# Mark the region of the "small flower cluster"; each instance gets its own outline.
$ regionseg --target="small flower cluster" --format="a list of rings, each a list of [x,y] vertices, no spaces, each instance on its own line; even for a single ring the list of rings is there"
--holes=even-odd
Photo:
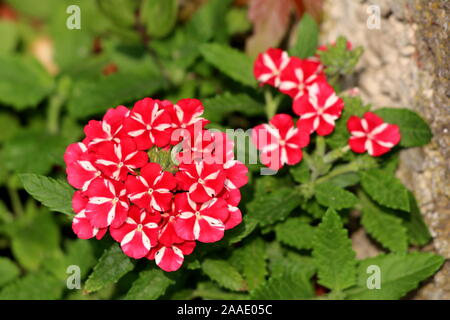
[[[218,241],[223,238],[225,230],[235,227],[243,220],[238,206],[241,196],[239,188],[247,184],[247,167],[234,159],[233,144],[223,133],[209,131],[204,128],[208,121],[202,117],[203,107],[200,101],[195,99],[183,99],[176,103],[146,98],[137,102],[131,110],[123,106],[108,110],[101,121],[92,120],[84,127],[85,139],[68,147],[64,156],[69,184],[78,189],[73,196],[73,208],[76,214],[72,226],[78,237],[83,239],[96,238],[101,239],[108,230],[113,239],[119,242],[125,254],[136,259],[145,257],[156,262],[159,267],[166,271],[174,271],[180,268],[186,255],[192,254],[197,241],[208,243]]]
[[[300,117],[295,124],[293,118],[287,114],[277,114],[266,124],[259,125],[253,129],[252,138],[255,145],[261,152],[261,163],[274,170],[278,170],[285,165],[295,165],[302,160],[302,149],[309,145],[311,134],[315,132],[320,136],[330,135],[334,130],[336,121],[340,118],[344,108],[344,101],[338,96],[333,88],[328,82],[324,71],[324,67],[317,56],[305,59],[290,56],[284,50],[271,48],[260,54],[254,64],[254,76],[262,85],[266,84],[276,88],[293,99],[293,112]],[[386,153],[400,141],[400,134],[399,129],[396,125],[388,124],[374,114],[367,111],[362,120],[355,116],[351,117],[348,123],[348,129],[351,134],[349,145],[354,152],[360,153],[367,152],[372,156],[379,156]],[[324,46],[318,49],[324,52],[328,48]],[[347,46],[350,51],[353,46],[349,42]]]

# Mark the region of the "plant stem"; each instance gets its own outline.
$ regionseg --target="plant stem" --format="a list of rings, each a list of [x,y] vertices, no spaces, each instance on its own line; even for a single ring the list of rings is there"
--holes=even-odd
[[[346,154],[350,149],[350,148],[348,145],[344,147],[339,149],[334,150],[328,153],[324,156],[324,162],[327,163],[332,163],[334,162]]]
[[[266,115],[269,121],[274,117],[276,113],[282,98],[282,96],[277,96],[274,98],[269,88],[264,91],[265,100],[266,104]]]
[[[316,183],[319,184],[327,181],[334,177],[345,173],[354,172],[358,170],[359,168],[359,163],[357,162],[351,162],[351,163],[337,167],[332,171],[326,175],[316,180]]]
[[[13,210],[17,217],[18,216],[22,216],[24,213],[23,207],[18,193],[17,189],[13,184],[12,180],[10,179],[7,184],[7,188]]]
[[[322,157],[325,155],[326,147],[325,138],[322,136],[317,135],[316,140],[316,148],[315,153],[320,156]]]
[[[59,131],[59,118],[61,111],[62,107],[64,104],[68,95],[71,83],[70,78],[64,77],[59,80],[56,86],[56,90],[50,99],[48,108],[47,113],[47,127],[48,131],[52,134],[57,134]]]

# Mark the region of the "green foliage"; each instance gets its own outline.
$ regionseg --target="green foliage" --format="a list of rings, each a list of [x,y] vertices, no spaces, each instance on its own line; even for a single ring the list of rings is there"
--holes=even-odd
[[[371,235],[385,247],[391,251],[400,253],[406,251],[408,244],[407,231],[403,224],[401,219],[385,211],[380,207],[373,203],[368,198],[364,196],[361,222],[367,232]]]
[[[239,272],[231,265],[227,262],[222,260],[212,259],[206,259],[202,264],[202,269],[204,273],[214,281],[224,288],[235,291],[242,291],[246,290],[246,283]]]
[[[253,62],[249,56],[247,56],[243,53],[224,45],[216,43],[203,44],[200,49],[201,53],[206,60],[207,61],[222,72],[231,78],[247,86],[256,87],[256,81],[253,75]]]
[[[297,249],[312,249],[315,237],[316,229],[306,222],[300,218],[289,218],[284,222],[277,225],[275,229],[276,235],[277,240],[285,244],[293,247]]]
[[[379,169],[371,169],[360,173],[361,177],[361,184],[370,197],[380,204],[389,208],[398,209],[405,211],[410,211],[410,203],[408,191],[398,179],[391,175],[388,175]]]
[[[60,181],[47,177],[34,174],[21,174],[20,177],[26,191],[36,199],[51,210],[71,215],[73,214],[72,203],[73,189],[65,182]]]
[[[103,288],[110,283],[116,283],[120,278],[133,269],[134,266],[130,259],[123,253],[118,244],[115,244],[105,251],[94,268],[93,272],[89,275],[84,288],[89,293],[97,291]]]
[[[285,219],[295,208],[299,206],[301,202],[301,198],[297,191],[289,188],[282,188],[270,193],[257,193],[252,201],[247,206],[248,215],[259,223],[262,227]]]
[[[356,287],[349,289],[347,292],[349,299],[367,300],[371,299],[382,300],[388,300],[399,299],[418,286],[420,282],[424,281],[437,271],[444,262],[444,258],[430,253],[415,252],[406,254],[388,254],[362,260],[359,264],[357,273],[358,279]],[[367,268],[374,265],[381,269],[381,285],[380,289],[368,289],[367,284],[369,275],[367,272]]]
[[[346,208],[351,208],[359,201],[354,194],[344,189],[332,184],[328,183],[323,183],[315,185],[315,196],[319,204],[320,204],[326,207],[331,207],[337,210],[340,210]]]
[[[339,38],[335,44],[327,44],[327,50],[318,52],[319,25],[307,13],[284,38],[282,49],[299,58],[320,57],[328,79],[346,105],[331,135],[314,139],[303,151],[303,161],[293,166],[285,166],[273,175],[265,176],[260,163],[255,163],[257,152],[248,131],[278,112],[292,114],[292,99],[267,86],[259,86],[253,75],[254,60],[244,52],[255,27],[251,10],[230,0],[208,0],[194,10],[177,0],[53,0],[6,0],[6,4],[18,12],[18,20],[0,20],[0,188],[0,246],[3,255],[0,259],[0,299],[377,299],[401,299],[437,271],[444,261],[440,256],[409,251],[430,243],[431,237],[414,196],[395,176],[400,160],[398,151],[403,148],[423,146],[431,140],[431,130],[422,118],[411,110],[385,108],[374,111],[387,122],[399,125],[402,137],[401,144],[382,157],[355,154],[347,147],[350,135],[345,124],[352,115],[362,117],[372,106],[347,91],[357,78],[353,74],[363,48],[348,49],[346,38]],[[68,144],[83,140],[83,126],[90,120],[100,120],[105,111],[120,105],[131,107],[134,102],[147,96],[174,101],[184,98],[200,98],[205,108],[203,117],[209,120],[208,128],[237,129],[229,138],[234,140],[237,159],[248,165],[248,185],[240,189],[243,223],[225,232],[223,239],[215,243],[198,243],[193,254],[185,256],[183,268],[173,273],[164,272],[147,259],[131,260],[108,235],[99,241],[75,239],[71,228],[73,188],[67,184],[63,154]],[[376,257],[357,261],[349,235],[360,227],[386,252]],[[81,7],[81,29],[67,29],[67,7],[73,3]],[[66,290],[68,266],[79,265],[82,290]],[[381,289],[367,290],[368,266],[380,266]],[[158,162],[167,162],[168,152],[150,151]],[[314,289],[319,283],[332,291],[318,298]]]
[[[351,241],[347,236],[347,232],[344,228],[341,220],[339,216],[333,209],[329,209],[323,218],[316,232],[315,240],[313,246],[313,255],[318,271],[319,283],[335,291],[341,291],[355,284],[356,280],[356,263],[355,254],[352,249]]]
[[[429,126],[418,114],[410,110],[406,109],[383,108],[375,111],[376,114],[383,118],[385,122],[398,125],[401,133],[401,138],[400,145],[404,147],[416,147],[428,144],[431,140],[433,135]]]
[[[18,110],[22,110],[29,107],[34,107],[45,97],[51,92],[53,84],[52,78],[50,76],[37,61],[31,58],[23,56],[6,56],[0,56],[0,79],[0,103],[4,103],[5,105],[9,105]]]
[[[165,293],[166,289],[171,285],[175,283],[170,277],[161,270],[154,270],[144,270],[139,273],[139,278],[134,281],[130,289],[127,293],[125,299],[153,300],[156,299]]]
[[[304,59],[313,56],[316,52],[318,46],[319,34],[319,27],[311,15],[307,14],[304,14],[303,17],[297,27],[297,38],[294,46],[290,49],[289,53],[294,56]]]
[[[178,5],[178,0],[143,0],[141,7],[141,22],[146,25],[147,30],[150,35],[156,37],[163,37],[169,34],[173,27],[176,21]]]

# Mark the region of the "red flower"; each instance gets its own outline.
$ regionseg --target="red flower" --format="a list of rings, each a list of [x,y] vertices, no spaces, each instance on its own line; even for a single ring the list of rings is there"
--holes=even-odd
[[[85,194],[90,198],[87,204],[85,213],[90,222],[94,227],[103,228],[111,225],[113,227],[118,227],[126,220],[129,207],[128,200],[126,194],[126,189],[122,183],[105,179],[96,179],[91,184]]]
[[[363,153],[367,151],[372,156],[380,156],[388,152],[396,145],[400,142],[401,138],[399,127],[397,125],[385,123],[382,118],[371,112],[367,112],[362,119],[356,116],[351,116],[347,123],[347,130],[351,133],[351,137],[349,141],[349,145],[352,150],[357,153]]]
[[[292,57],[289,63],[281,74],[279,90],[293,98],[295,100],[305,95],[307,96],[309,87],[317,81],[325,81],[325,77],[321,72],[321,66],[320,62],[309,60],[303,60],[296,57]]]
[[[224,187],[225,174],[221,165],[215,164],[207,164],[202,161],[200,162],[195,162],[192,164],[182,164],[179,166],[179,170],[176,175],[177,180],[180,188],[189,192],[190,196],[194,201],[205,202],[217,195]]]
[[[335,126],[335,122],[341,115],[344,105],[343,100],[338,97],[332,87],[325,82],[318,82],[309,87],[309,96],[304,96],[294,101],[293,109],[296,114],[301,115],[297,125],[300,127],[310,130],[310,132],[317,132],[317,134],[323,136],[331,134],[333,131]]]
[[[280,77],[283,70],[288,64],[290,59],[287,52],[277,49],[270,48],[264,53],[259,54],[255,62],[254,67],[254,75],[258,82],[276,87],[280,86]]]
[[[159,101],[148,98],[136,102],[129,116],[125,122],[125,128],[129,136],[133,137],[139,150],[145,150],[150,148],[154,145],[160,147],[164,147],[169,143],[172,130],[171,117],[165,108],[161,105]]]
[[[149,210],[166,211],[170,209],[172,199],[172,195],[171,191],[176,188],[176,181],[173,175],[167,171],[162,171],[161,166],[156,163],[149,163],[143,167],[139,176],[128,176],[126,184],[129,200],[141,208]]]
[[[228,160],[224,165],[224,169],[226,176],[226,180],[225,178],[224,184],[227,189],[236,189],[240,188],[248,183],[248,168],[242,163],[236,160]]]
[[[160,215],[156,213],[150,214],[144,209],[140,209],[135,206],[131,206],[126,221],[118,228],[110,228],[110,232],[112,237],[121,244],[121,247],[125,254],[133,258],[138,259],[146,256],[149,252],[151,248],[157,245],[159,230],[158,223],[160,219]]]
[[[129,109],[124,106],[119,106],[114,109],[109,109],[104,116],[102,121],[98,121],[92,120],[85,126],[84,131],[89,142],[89,145],[91,145],[106,141],[112,141],[119,142],[123,130],[123,123],[125,119],[130,113]]]
[[[120,143],[106,142],[99,143],[93,147],[93,153],[91,153],[91,158],[97,167],[108,177],[115,180],[125,180],[128,173],[134,173],[133,169],[140,168],[146,164],[148,160],[148,157],[146,153],[142,151],[138,151],[134,142],[131,138],[122,138]]]
[[[175,201],[175,205],[176,209],[179,214],[176,218],[175,223],[175,230],[178,236],[186,240],[196,240],[207,243],[219,241],[223,237],[225,228],[223,221],[227,220],[228,216],[228,211],[226,202],[222,199],[214,198],[202,204],[198,204],[191,199],[186,193],[176,194]]]
[[[170,272],[178,270],[181,266],[184,260],[184,256],[192,253],[196,245],[195,241],[184,241],[186,242],[170,245],[171,246],[158,245],[156,248],[152,249],[147,257],[148,259],[152,260],[154,259],[156,263],[159,267],[165,271]]]
[[[68,146],[64,155],[64,159],[66,164],[66,170],[68,182],[74,187],[83,190],[81,191],[86,191],[92,181],[97,178],[101,176],[101,171],[97,168],[94,165],[89,159],[87,146],[84,143],[80,142],[79,143],[75,143]]]
[[[258,150],[261,150],[261,162],[265,165],[274,170],[278,170],[286,164],[290,165],[294,165],[300,162],[302,158],[302,153],[301,149],[307,146],[310,140],[308,131],[302,130],[295,128],[292,117],[286,114],[278,114],[272,118],[269,124],[259,125],[252,130],[252,139]]]
[[[99,240],[106,234],[107,228],[102,228],[100,229],[92,226],[89,220],[85,214],[85,209],[88,202],[88,198],[83,196],[80,191],[75,191],[72,201],[72,205],[73,209],[76,214],[73,219],[72,224],[72,228],[75,234],[81,239],[89,239],[95,237]]]
[[[204,111],[204,107],[200,101],[196,99],[182,99],[174,105],[170,105],[165,108],[170,113],[172,121],[172,129],[174,130],[171,139],[171,143],[174,145],[178,144],[182,138],[187,136],[190,137],[194,136],[194,128],[199,131],[209,122],[205,119],[201,117]]]

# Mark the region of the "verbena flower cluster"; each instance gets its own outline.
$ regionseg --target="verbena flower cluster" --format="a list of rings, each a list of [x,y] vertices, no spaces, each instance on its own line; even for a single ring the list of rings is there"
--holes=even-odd
[[[224,231],[241,223],[242,215],[238,207],[241,197],[239,188],[248,183],[247,167],[234,159],[233,142],[227,139],[225,134],[206,130],[207,119],[202,118],[203,107],[200,101],[195,99],[184,99],[175,103],[146,98],[137,102],[131,110],[123,106],[108,110],[101,121],[92,120],[83,128],[86,136],[83,141],[69,145],[64,156],[69,184],[78,189],[73,196],[73,208],[76,214],[72,226],[78,237],[84,239],[94,238],[101,239],[108,231],[113,239],[119,242],[124,253],[134,259],[145,258],[154,260],[159,267],[166,271],[174,271],[180,268],[186,255],[192,254],[197,241],[208,243],[219,241],[224,235]]]
[[[338,96],[333,88],[328,82],[324,71],[324,67],[317,56],[305,59],[290,57],[286,51],[271,48],[260,54],[254,64],[254,76],[262,85],[266,84],[276,88],[293,99],[293,112],[300,117],[295,124],[292,117],[287,114],[277,114],[266,124],[260,125],[254,128],[252,138],[256,146],[261,152],[261,163],[274,170],[278,170],[285,165],[294,165],[302,161],[302,149],[310,143],[310,135],[314,132],[321,136],[330,135],[334,130],[336,121],[340,118],[344,108],[344,101]],[[398,126],[386,123],[379,117],[373,113],[367,112],[362,119],[354,116],[349,119],[347,127],[351,135],[349,146],[355,153],[363,153],[367,151],[371,156],[382,156],[400,142],[400,132]],[[318,49],[323,52],[328,49],[325,45]],[[352,46],[349,42],[346,49],[351,50]]]

